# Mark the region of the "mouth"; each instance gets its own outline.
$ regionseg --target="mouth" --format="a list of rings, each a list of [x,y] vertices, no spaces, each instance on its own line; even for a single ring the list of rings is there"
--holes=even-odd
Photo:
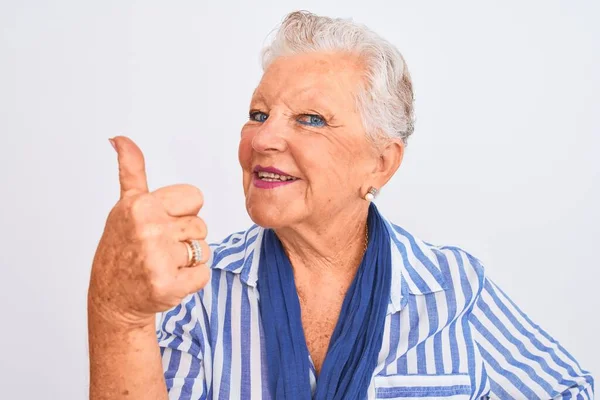
[[[292,182],[299,179],[299,178],[290,175],[276,168],[272,167],[264,167],[257,165],[254,169],[254,175],[256,179],[266,182]]]
[[[253,183],[256,188],[261,189],[272,189],[293,183],[300,179],[273,167],[268,167],[256,166],[253,171]]]

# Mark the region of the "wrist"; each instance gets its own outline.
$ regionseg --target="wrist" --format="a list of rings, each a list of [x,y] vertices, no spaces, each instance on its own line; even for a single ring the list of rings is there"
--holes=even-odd
[[[107,302],[100,299],[91,288],[88,294],[88,301],[87,305],[88,315],[88,320],[90,324],[98,325],[99,324],[105,328],[114,330],[125,331],[133,331],[142,330],[150,328],[155,331],[155,314],[147,314],[143,315],[138,313],[120,311]]]

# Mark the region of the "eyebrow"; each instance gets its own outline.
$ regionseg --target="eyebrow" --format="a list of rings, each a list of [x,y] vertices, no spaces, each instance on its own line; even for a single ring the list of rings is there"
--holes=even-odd
[[[337,112],[332,109],[330,105],[331,99],[329,95],[325,92],[317,91],[312,88],[307,88],[296,95],[293,100],[305,101],[309,101],[311,103],[306,107],[301,107],[310,111],[317,112],[321,114],[329,119],[335,118]],[[293,103],[295,107],[298,104]],[[338,112],[340,108],[338,103]]]
[[[295,112],[302,113],[313,113],[320,114],[330,120],[335,120],[337,112],[334,112],[328,104],[330,101],[330,97],[324,92],[315,90],[313,86],[308,86],[297,91],[291,99],[286,100],[285,104]],[[266,105],[269,103],[264,95],[258,91],[254,91],[252,98],[251,103],[262,103]],[[308,102],[311,104],[302,105],[297,103]]]

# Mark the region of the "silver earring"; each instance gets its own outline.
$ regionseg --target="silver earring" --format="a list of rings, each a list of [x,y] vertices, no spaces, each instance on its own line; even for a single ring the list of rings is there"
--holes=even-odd
[[[372,202],[375,198],[376,193],[377,195],[378,190],[375,188],[371,186],[368,191],[364,197],[366,201]]]

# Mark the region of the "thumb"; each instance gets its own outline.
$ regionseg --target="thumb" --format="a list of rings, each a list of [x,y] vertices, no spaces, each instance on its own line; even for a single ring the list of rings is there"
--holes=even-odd
[[[144,157],[142,152],[138,146],[130,139],[124,136],[118,136],[109,140],[117,152],[118,156],[119,172],[119,177],[121,192],[121,198],[136,194],[147,193],[148,189]]]

